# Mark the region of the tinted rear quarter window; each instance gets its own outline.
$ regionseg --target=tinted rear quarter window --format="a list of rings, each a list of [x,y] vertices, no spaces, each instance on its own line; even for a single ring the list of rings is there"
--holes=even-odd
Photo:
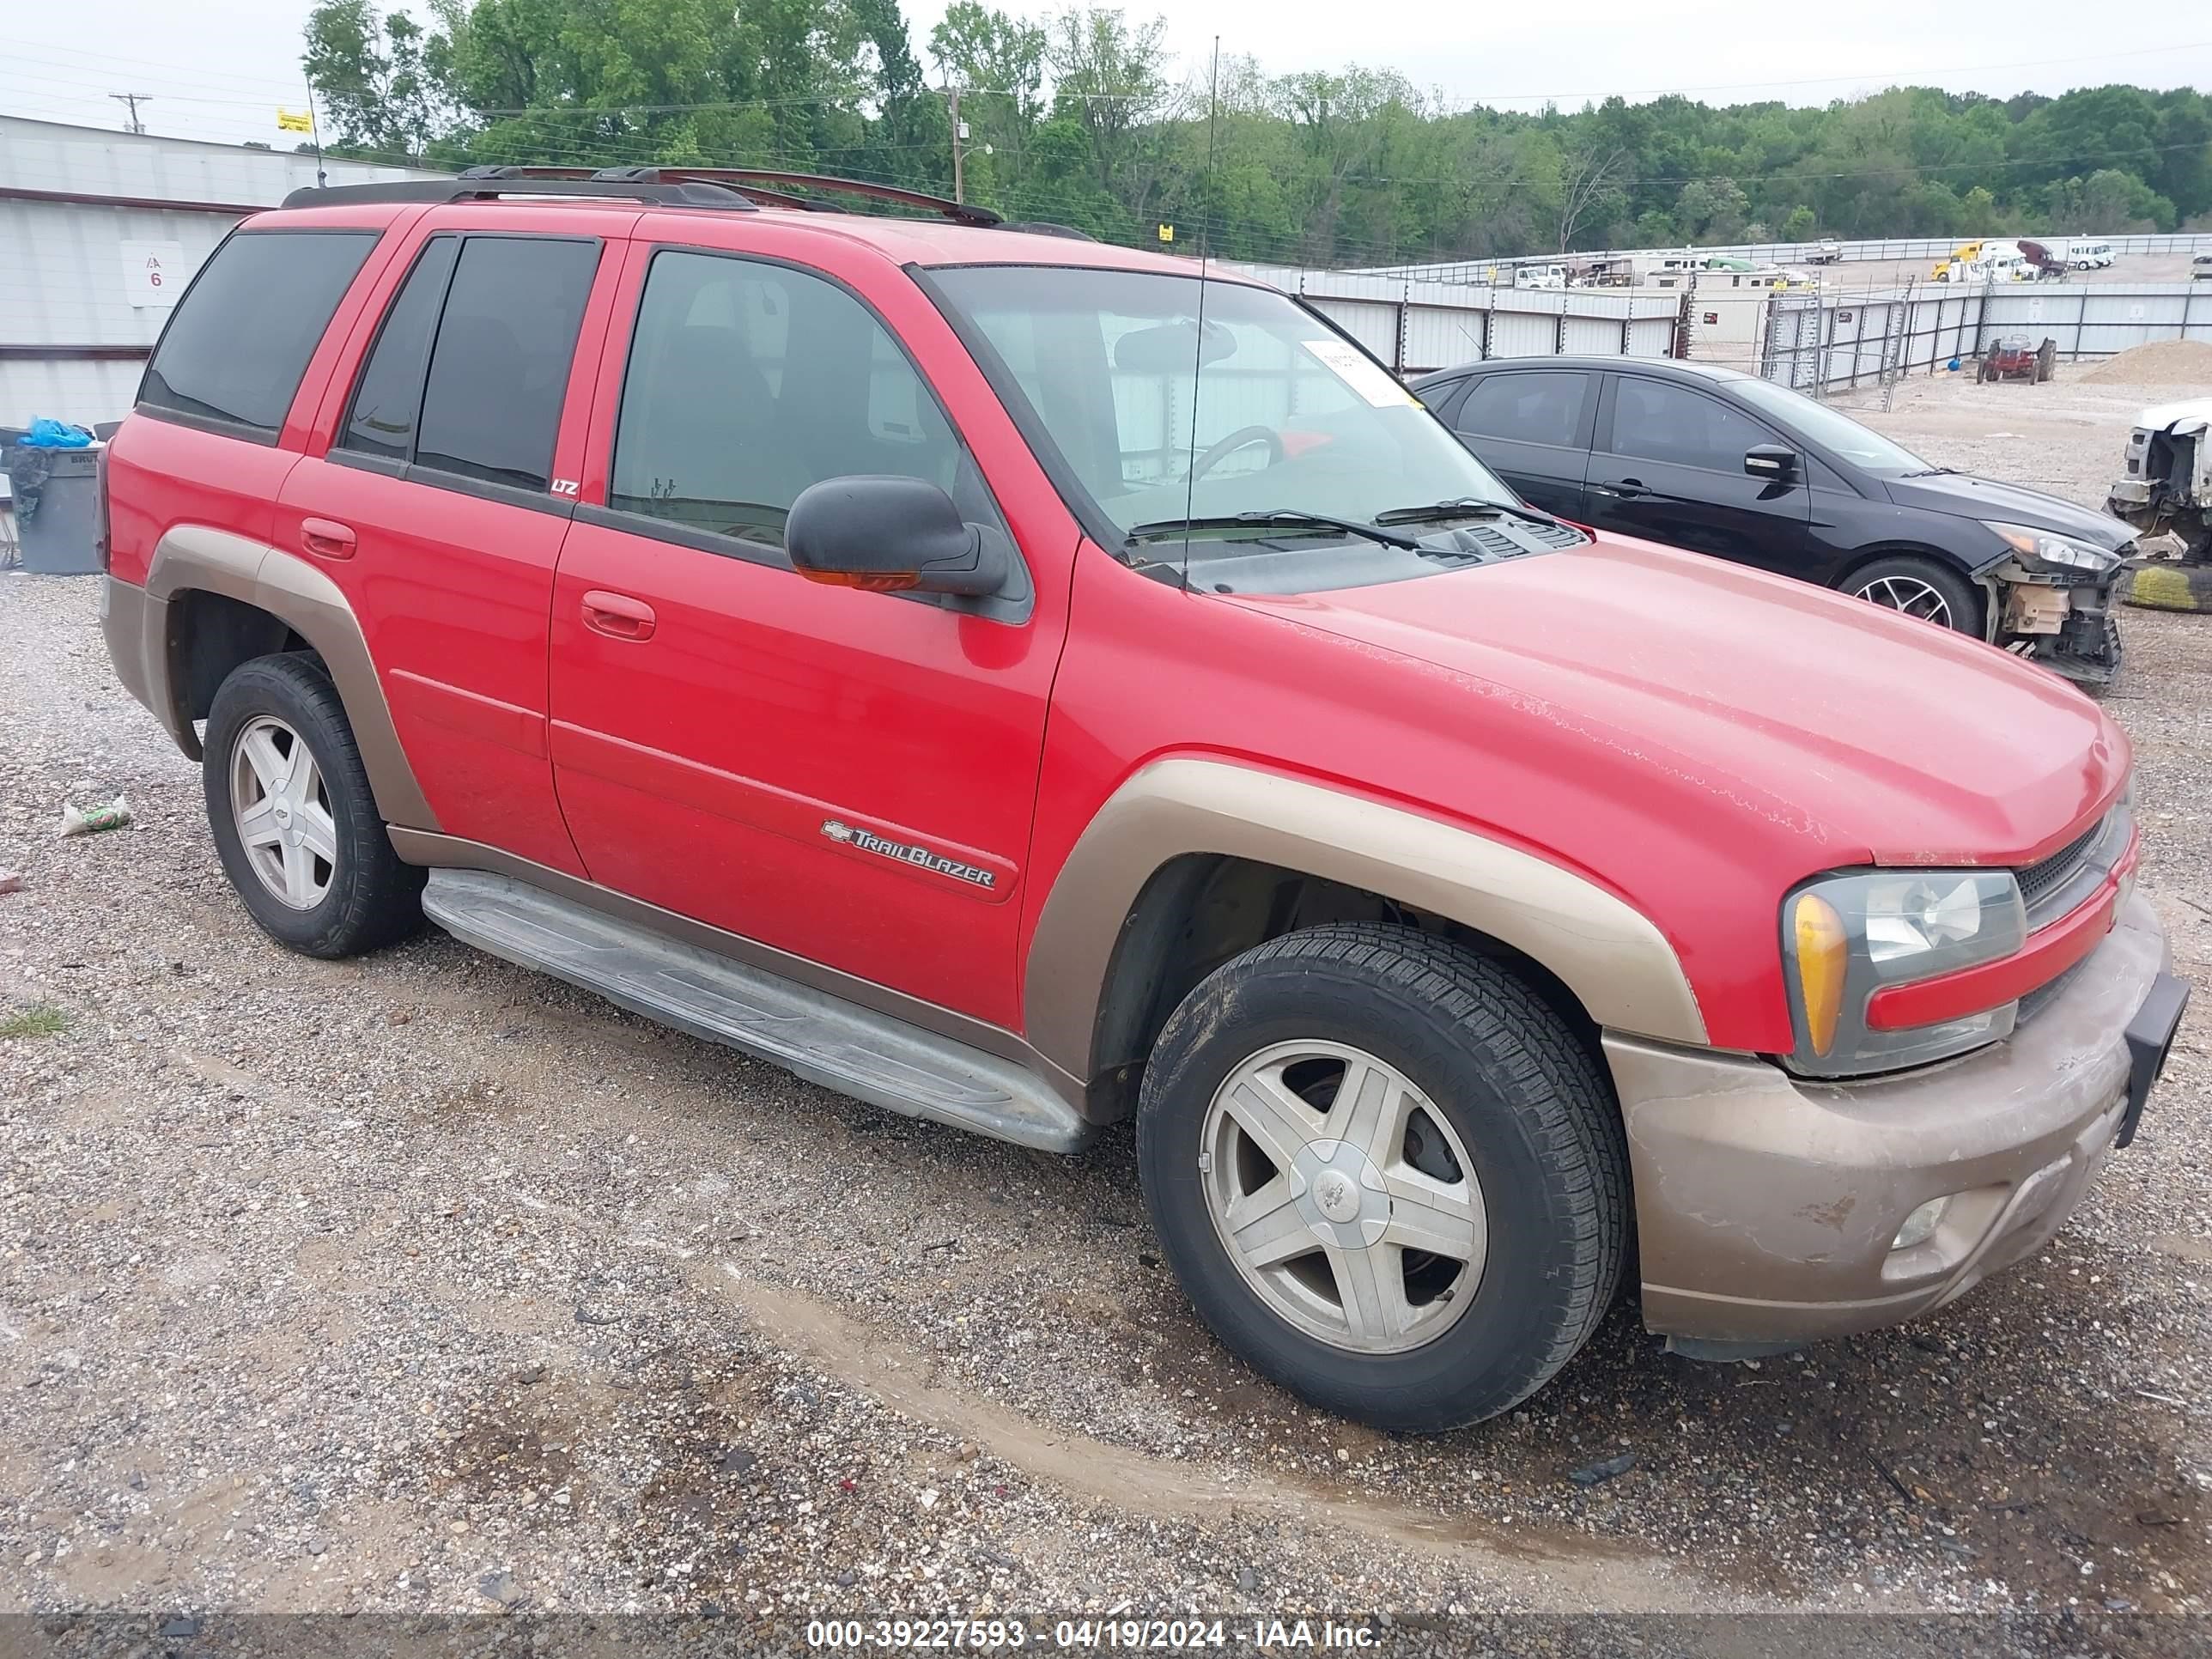
[[[1586,374],[1559,371],[1493,373],[1477,378],[1455,419],[1456,428],[1465,434],[1558,447],[1574,447],[1578,441],[1591,381]]]
[[[210,258],[161,337],[140,389],[139,405],[149,410],[224,422],[273,438],[280,429],[313,352],[342,298],[378,240],[377,231],[248,231],[234,234]]]
[[[464,243],[447,295],[430,362],[414,459],[417,465],[468,477],[543,491],[548,487],[555,439],[581,319],[601,251],[597,242],[505,236],[470,236]]]

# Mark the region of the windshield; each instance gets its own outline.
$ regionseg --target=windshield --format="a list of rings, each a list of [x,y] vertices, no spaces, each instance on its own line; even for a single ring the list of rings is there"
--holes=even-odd
[[[1379,365],[1280,293],[1226,281],[1201,283],[1194,277],[1104,270],[1000,266],[944,269],[933,274],[949,302],[980,331],[1006,365],[1063,462],[1121,534],[1194,520],[1191,537],[1234,533],[1218,522],[1247,514],[1308,514],[1364,525],[1390,511],[1455,501],[1514,504],[1518,500]],[[1347,556],[1389,555],[1389,544],[1310,525],[1298,536],[1346,542]]]
[[[1887,477],[1934,471],[1925,460],[1852,419],[1798,392],[1770,381],[1748,378],[1729,382],[1729,390],[1753,407],[1768,414],[1808,441],[1869,472]]]

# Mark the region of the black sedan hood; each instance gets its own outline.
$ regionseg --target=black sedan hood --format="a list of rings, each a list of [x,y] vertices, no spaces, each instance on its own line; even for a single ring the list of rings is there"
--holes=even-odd
[[[1975,520],[2008,522],[2051,532],[2097,548],[2117,552],[2134,542],[2136,532],[2117,520],[2044,492],[1966,474],[1948,472],[1883,479],[1881,483],[1894,503]]]

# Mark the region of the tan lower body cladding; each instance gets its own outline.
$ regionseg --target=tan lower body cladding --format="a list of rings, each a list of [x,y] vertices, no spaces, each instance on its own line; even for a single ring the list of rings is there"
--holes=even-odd
[[[1075,845],[1040,915],[1025,970],[1024,1006],[1029,1040],[1060,1066],[1088,1075],[1098,999],[1126,917],[1152,874],[1174,858],[1195,852],[1240,857],[1359,888],[1455,921],[1514,947],[1556,974],[1601,1025],[1686,1044],[1703,1043],[1705,1024],[1670,944],[1650,921],[1615,896],[1544,860],[1435,819],[1323,786],[1240,765],[1200,759],[1169,759],[1144,768],[1105,802]]]
[[[1688,1050],[1609,1033],[1605,1044],[1626,1122],[1636,1201],[1645,1323],[1655,1331],[1708,1341],[1754,1343],[1838,1335],[1898,1322],[1933,1310],[2043,1245],[2076,1206],[2114,1137],[2130,1074],[2124,1030],[2168,958],[2163,933],[2148,902],[2138,895],[2066,988],[2002,1044],[1894,1079],[1839,1085],[1797,1081],[1766,1060]],[[1900,1225],[1919,1205],[1947,1197],[1942,1219],[1926,1243],[1893,1251]]]
[[[381,814],[389,823],[430,830],[439,827],[398,737],[362,630],[343,592],[325,573],[301,559],[246,538],[203,526],[179,526],[161,537],[143,589],[110,577],[106,585],[105,630],[111,653],[127,690],[152,710],[187,757],[199,758],[199,744],[177,675],[179,641],[173,638],[175,605],[191,592],[208,592],[234,599],[276,618],[316,651],[340,695]]]

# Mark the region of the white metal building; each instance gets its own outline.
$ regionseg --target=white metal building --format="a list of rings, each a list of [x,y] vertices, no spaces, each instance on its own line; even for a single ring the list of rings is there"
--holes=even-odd
[[[131,134],[0,116],[0,425],[22,425],[42,415],[88,425],[121,418],[133,400],[146,357],[179,294],[236,219],[318,181],[314,156]],[[358,183],[437,175],[331,159],[324,164],[328,183]]]

